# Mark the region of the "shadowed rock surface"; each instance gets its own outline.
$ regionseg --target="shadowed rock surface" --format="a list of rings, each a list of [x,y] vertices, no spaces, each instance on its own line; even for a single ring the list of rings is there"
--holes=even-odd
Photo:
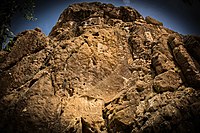
[[[76,133],[114,133],[118,132],[123,133],[141,133],[145,132],[150,133],[170,132],[177,133],[198,133],[200,124],[200,66],[199,62],[200,56],[200,37],[191,35],[185,36],[164,27],[162,23],[150,17],[143,18],[137,11],[129,7],[115,7],[110,4],[95,3],[82,3],[70,5],[61,15],[57,23],[53,28],[49,36],[45,36],[40,29],[25,31],[18,35],[11,52],[0,52],[0,132],[19,133],[61,133],[65,132]]]

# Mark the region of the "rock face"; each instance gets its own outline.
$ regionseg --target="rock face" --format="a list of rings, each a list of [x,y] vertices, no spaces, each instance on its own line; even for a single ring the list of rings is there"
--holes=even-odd
[[[149,24],[158,25],[159,26],[163,26],[163,23],[158,21],[158,20],[155,19],[149,16],[147,16],[146,18],[145,16],[145,21]]]
[[[200,66],[199,61],[200,41],[199,37],[181,35],[164,27],[162,23],[150,17],[144,18],[135,10],[129,7],[115,7],[110,4],[96,3],[84,3],[74,4],[68,7],[61,15],[57,23],[53,28],[49,36],[45,36],[38,28],[34,30],[25,31],[18,35],[11,52],[0,52],[0,67],[0,132],[26,132],[57,133],[61,132],[80,133],[88,133],[101,132],[106,133],[127,132],[138,133],[147,132],[151,133],[170,132],[179,133],[200,132],[199,126],[200,124]]]

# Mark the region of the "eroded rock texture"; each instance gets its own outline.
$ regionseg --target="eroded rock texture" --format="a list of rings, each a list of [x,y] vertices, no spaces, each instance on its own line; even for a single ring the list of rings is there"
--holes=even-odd
[[[70,132],[71,133],[89,133],[100,132],[107,133],[125,132],[140,133],[144,132],[153,133],[168,132],[179,133],[200,132],[199,126],[200,118],[200,66],[199,62],[200,56],[200,38],[196,36],[184,36],[179,34],[164,27],[162,23],[150,17],[143,18],[137,11],[129,7],[115,7],[111,4],[91,3],[82,3],[69,6],[61,15],[57,23],[53,28],[49,36],[46,36],[38,29],[26,31],[19,34],[10,53],[0,52],[0,91],[0,131],[5,132],[56,133]]]

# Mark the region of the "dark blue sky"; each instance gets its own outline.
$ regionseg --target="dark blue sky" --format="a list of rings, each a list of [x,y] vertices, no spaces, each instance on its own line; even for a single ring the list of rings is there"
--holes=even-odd
[[[183,3],[182,0],[165,0],[167,1],[161,0],[117,0],[99,0],[100,2],[107,3],[111,3],[116,6],[129,6],[134,8],[141,13],[144,17],[147,16],[151,16],[155,18],[164,23],[164,26],[178,32],[182,34],[193,34],[200,35],[200,4],[199,0],[193,0],[193,2],[192,6],[188,4]],[[66,0],[50,0],[46,1],[38,0],[36,3],[35,16],[37,17],[37,21],[33,22],[25,20],[22,16],[15,16],[13,21],[12,22],[12,28],[15,34],[16,34],[27,29],[33,29],[36,27],[40,27],[45,34],[48,35],[52,28],[56,23],[59,17],[63,10],[67,8],[70,4],[80,2],[88,2],[97,1],[95,0],[72,0],[74,1]]]

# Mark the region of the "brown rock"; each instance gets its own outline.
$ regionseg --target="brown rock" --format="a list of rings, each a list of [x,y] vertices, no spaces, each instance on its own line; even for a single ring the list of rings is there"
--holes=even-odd
[[[84,96],[78,97],[74,97],[69,100],[66,100],[63,105],[63,109],[64,111],[62,115],[61,116],[62,120],[65,121],[69,119],[80,118],[84,120],[84,122],[82,121],[80,121],[80,124],[82,124],[82,126],[86,126],[87,130],[92,130],[89,128],[93,128],[99,132],[100,132],[100,128],[104,126],[105,124],[104,120],[102,117],[102,110],[104,106],[104,101],[101,99],[97,99],[86,95]],[[88,125],[83,125],[86,123],[88,123]],[[79,129],[80,127],[82,131],[82,129],[80,126]],[[90,124],[91,126],[91,127],[89,126]]]
[[[175,58],[177,62],[180,66],[185,78],[186,78],[187,81],[190,86],[199,87],[200,83],[200,71],[199,73],[200,68],[199,64],[195,61],[197,60],[192,59],[192,58],[187,52],[185,48],[181,45],[177,47],[176,46],[173,51]]]
[[[15,42],[14,46],[12,48],[11,52],[6,56],[6,60],[2,63],[0,63],[0,69],[5,69],[10,67],[14,64],[20,60],[24,57],[37,52],[43,49],[48,45],[48,38],[42,33],[35,30],[31,30],[33,31],[27,31],[23,32],[17,36],[17,40]]]
[[[175,63],[174,65],[173,61],[169,60],[165,55],[161,53],[159,53],[155,54],[152,58],[152,64],[155,69],[155,70],[158,75],[169,70],[173,68],[175,68]]]
[[[140,80],[136,81],[136,88],[138,92],[142,92],[146,87],[146,83],[143,81]]]
[[[0,63],[4,62],[5,59],[9,52],[4,51],[0,51]]]
[[[149,16],[147,16],[146,18],[145,16],[145,21],[149,24],[157,25],[162,26],[163,26],[163,23],[158,21],[158,20],[155,19]]]
[[[69,33],[71,38],[72,37],[80,35],[79,30],[79,22],[82,22],[82,24],[86,24],[91,23],[92,25],[96,24],[95,25],[102,23],[107,23],[109,19],[116,19],[121,20],[125,22],[132,22],[139,18],[141,19],[142,17],[136,10],[129,7],[115,7],[111,4],[102,4],[98,2],[94,2],[90,3],[86,3],[74,4],[65,10],[63,12],[60,16],[59,20],[50,33],[50,37],[62,36],[61,38],[65,36],[67,34],[61,31],[59,31],[61,27],[66,27],[64,28],[67,32],[68,35]],[[71,28],[68,29],[66,26],[66,22],[67,23],[70,21],[74,21],[75,23],[75,25]]]
[[[189,53],[194,59],[198,61],[199,64],[200,60],[200,37],[198,36],[191,36],[187,35],[189,36],[184,37],[184,43],[186,48]]]
[[[48,38],[38,28],[20,33],[17,37],[10,52],[0,52],[0,88],[0,132],[26,132],[30,133],[41,132],[45,133],[54,132],[74,132],[78,133],[82,132],[89,133],[99,132],[103,133],[126,132],[181,132],[185,131],[192,132],[199,132],[199,107],[200,95],[198,87],[199,81],[198,77],[199,73],[198,58],[198,54],[192,54],[187,48],[192,48],[194,53],[199,51],[195,49],[194,44],[199,41],[195,36],[195,41],[190,41],[177,33],[162,26],[160,22],[147,17],[146,23],[143,18],[136,10],[129,7],[116,7],[111,4],[94,3],[82,3],[70,5],[61,15],[57,23],[53,28]],[[193,85],[196,85],[194,90]]]
[[[180,77],[179,74],[178,74],[171,70],[168,71],[163,73],[155,77],[154,81],[154,85],[153,86],[155,91],[158,92],[173,91],[175,91],[180,86],[182,82]]]

